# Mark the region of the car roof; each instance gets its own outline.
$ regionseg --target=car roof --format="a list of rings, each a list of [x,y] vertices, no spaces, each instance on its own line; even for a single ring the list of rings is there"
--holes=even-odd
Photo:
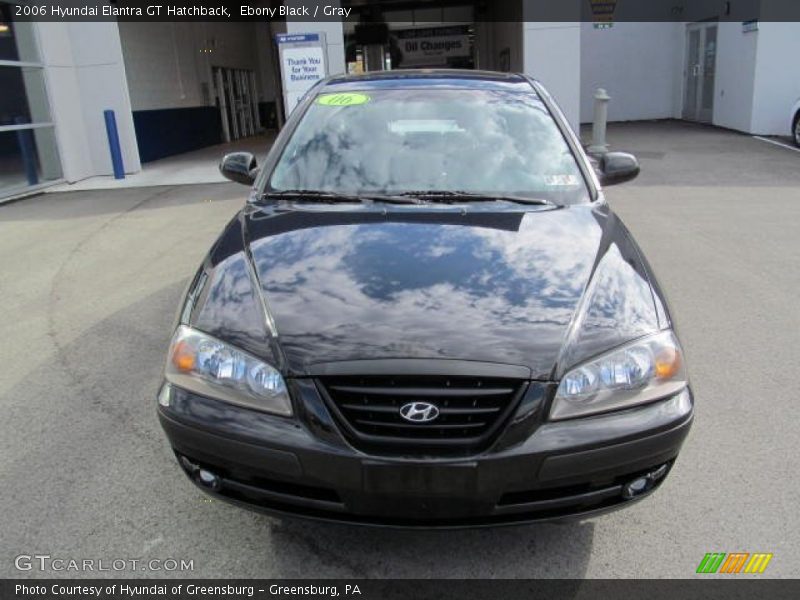
[[[398,69],[389,71],[380,71],[349,75],[339,75],[331,77],[320,86],[320,90],[331,91],[332,87],[338,91],[395,88],[429,87],[481,89],[496,89],[532,92],[533,88],[526,77],[517,73],[505,73],[489,71],[448,69]]]

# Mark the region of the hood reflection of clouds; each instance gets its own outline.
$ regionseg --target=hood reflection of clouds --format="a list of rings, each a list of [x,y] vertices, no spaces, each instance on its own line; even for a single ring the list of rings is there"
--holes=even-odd
[[[244,253],[238,252],[223,259],[214,270],[208,284],[208,292],[207,297],[195,319],[195,325],[198,329],[240,345],[246,349],[253,349],[252,340],[265,339],[266,332],[263,314],[259,309],[259,301],[253,288]]]
[[[437,356],[457,356],[459,348],[471,348],[479,344],[485,359],[530,364],[524,355],[527,341],[510,346],[507,341],[530,335],[530,344],[558,346],[589,275],[601,233],[600,227],[588,208],[525,214],[517,232],[471,226],[406,223],[347,225],[297,230],[253,242],[254,258],[284,341],[307,335],[330,345],[347,344],[359,330],[364,340],[387,340],[382,348],[388,353],[393,344],[416,344],[420,352]]]
[[[565,364],[574,364],[615,346],[658,330],[658,318],[649,282],[636,272],[633,266],[626,261],[617,245],[612,245],[605,254],[598,267],[588,291],[587,308],[582,317],[575,340],[564,353]]]

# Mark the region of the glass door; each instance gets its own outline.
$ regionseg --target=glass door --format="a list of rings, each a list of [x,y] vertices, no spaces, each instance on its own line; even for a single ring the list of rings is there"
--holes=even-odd
[[[698,121],[709,122],[712,120],[713,107],[717,45],[717,34],[718,26],[715,24],[709,24],[703,30],[703,41],[701,59],[702,68],[701,73],[701,80],[700,84],[701,90],[699,102],[698,117]]]
[[[213,67],[212,71],[217,105],[220,109],[222,126],[223,138],[226,143],[245,137],[254,135],[260,128],[258,117],[258,110],[255,72],[250,70],[233,69],[222,67]]]
[[[684,119],[704,122],[711,122],[713,114],[714,90],[716,64],[717,42],[717,23],[695,23],[687,26],[687,33],[686,58],[683,115]]]

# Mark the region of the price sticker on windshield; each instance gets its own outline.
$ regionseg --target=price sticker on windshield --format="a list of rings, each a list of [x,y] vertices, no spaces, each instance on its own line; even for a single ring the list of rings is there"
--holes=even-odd
[[[346,106],[363,105],[370,101],[370,96],[360,93],[334,93],[332,94],[325,94],[321,95],[317,98],[316,103],[325,106]]]

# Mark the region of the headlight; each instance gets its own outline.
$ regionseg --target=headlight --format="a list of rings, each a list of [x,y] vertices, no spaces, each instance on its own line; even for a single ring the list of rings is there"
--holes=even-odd
[[[683,389],[687,384],[682,351],[674,334],[670,330],[636,341],[614,350],[570,370],[561,380],[550,412],[550,419],[555,420],[564,419],[625,408],[673,395]]]
[[[171,342],[165,372],[166,379],[176,385],[200,394],[255,409],[287,416],[292,414],[290,398],[283,378],[275,368],[238,349],[201,332],[186,326],[179,326]]]

